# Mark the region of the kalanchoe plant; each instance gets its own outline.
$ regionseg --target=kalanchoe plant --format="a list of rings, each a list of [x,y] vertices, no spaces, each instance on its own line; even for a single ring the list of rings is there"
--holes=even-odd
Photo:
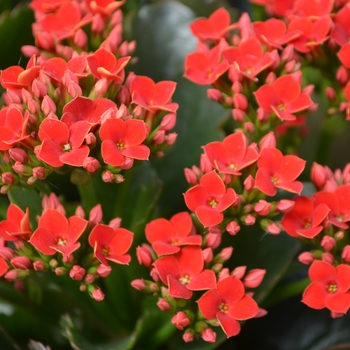
[[[220,125],[222,138],[205,140],[197,165],[187,164],[184,173],[188,189],[174,188],[183,194],[181,210],[156,206],[161,186],[156,169],[162,166],[162,159],[178,137],[174,131],[179,103],[172,101],[177,83],[168,78],[155,80],[137,68],[136,43],[123,29],[130,27],[131,2],[111,0],[34,0],[28,5],[34,12],[33,34],[35,44],[21,47],[28,63],[9,66],[0,71],[0,84],[3,89],[0,117],[0,192],[9,198],[0,201],[2,219],[0,223],[0,277],[14,286],[13,293],[27,297],[37,284],[44,282],[48,294],[52,285],[69,300],[77,289],[92,298],[74,297],[67,316],[59,309],[62,330],[73,349],[82,348],[91,340],[94,348],[102,338],[106,347],[120,349],[162,349],[177,328],[182,332],[182,343],[202,342],[203,349],[212,349],[227,339],[233,344],[253,318],[268,317],[268,305],[297,294],[302,303],[313,310],[326,309],[332,318],[344,318],[350,307],[350,246],[349,242],[350,200],[349,165],[334,171],[326,165],[331,136],[337,136],[350,116],[349,4],[339,0],[252,1],[257,13],[265,11],[271,18],[254,21],[247,12],[234,21],[226,8],[215,9],[208,17],[194,20],[188,27],[197,41],[195,49],[184,58],[184,78],[195,84],[207,86],[207,98],[217,103],[227,112]],[[306,124],[319,105],[325,109],[320,145],[313,160],[303,154],[300,146],[308,132]],[[255,259],[252,252],[251,232],[262,242],[283,238],[290,246],[289,257],[284,257],[284,266],[278,267],[277,248],[265,259]],[[295,288],[295,270],[305,277]],[[292,249],[294,240],[305,244],[297,252]],[[306,170],[311,169],[311,182],[305,187]],[[141,10],[138,20],[147,17],[147,11]],[[293,255],[297,265],[288,269]],[[191,105],[202,103],[191,97]],[[89,341],[77,335],[81,330]],[[150,294],[141,299],[139,291]],[[187,132],[189,124],[178,131]]]

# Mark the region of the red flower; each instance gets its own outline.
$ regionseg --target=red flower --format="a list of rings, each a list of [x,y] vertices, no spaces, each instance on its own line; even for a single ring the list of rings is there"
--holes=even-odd
[[[109,17],[110,16],[119,8],[125,3],[125,0],[116,1],[114,0],[85,0],[86,4],[87,5],[90,12],[94,14],[100,14],[105,17]]]
[[[13,147],[16,143],[21,141],[29,137],[31,135],[28,135],[26,129],[29,117],[29,113],[25,111],[25,116],[23,116],[20,110],[15,107],[6,107],[0,110],[0,151],[8,150]]]
[[[81,244],[77,241],[83,233],[86,227],[88,222],[80,217],[76,216],[72,216],[68,219],[61,213],[53,209],[47,209],[41,217],[39,221],[38,227],[34,232],[29,241],[35,248],[44,254],[49,255],[54,255],[57,251],[67,256],[70,255],[79,248]]]
[[[342,46],[343,45],[347,43],[350,36],[350,24],[349,20],[350,12],[350,5],[347,5],[343,7],[336,13],[336,15],[334,19],[334,27],[331,36],[337,43],[338,44]]]
[[[250,296],[246,295],[243,283],[234,276],[230,276],[218,282],[216,290],[210,290],[203,295],[198,301],[198,305],[201,312],[206,319],[212,320],[216,319],[219,321],[222,328],[228,337],[237,335],[240,331],[240,325],[238,321],[242,321],[256,316],[259,311],[259,308],[255,301]]]
[[[0,237],[2,237],[8,241],[14,241],[18,239],[18,237],[23,237],[25,238],[30,236],[32,232],[29,222],[29,209],[27,208],[25,213],[17,206],[11,203],[10,204],[7,210],[7,216],[6,214],[7,219],[0,222]]]
[[[92,74],[98,79],[105,78],[109,81],[113,80],[120,84],[124,79],[125,75],[124,68],[128,63],[131,57],[124,57],[117,59],[113,53],[109,51],[104,48],[100,48],[91,55],[87,57],[88,64],[90,68]]]
[[[310,17],[314,19],[318,17],[328,16],[331,12],[333,7],[334,1],[335,0],[297,0],[294,6],[295,12],[298,16],[305,17]]]
[[[267,44],[272,47],[281,48],[285,44],[298,37],[302,32],[296,30],[292,31],[288,30],[284,21],[275,18],[271,18],[263,22],[259,21],[253,23],[255,32],[257,36],[262,43]]]
[[[116,263],[123,264],[128,264],[131,259],[130,255],[126,253],[131,246],[133,239],[133,233],[126,229],[122,228],[118,228],[114,229],[109,226],[101,224],[97,224],[93,229],[89,237],[89,243],[94,249],[94,256],[103,264],[108,266],[108,260]]]
[[[36,153],[38,159],[54,167],[59,167],[65,164],[76,166],[83,166],[84,162],[88,156],[90,151],[89,147],[83,144],[85,137],[91,128],[91,124],[85,121],[79,121],[75,123],[69,128],[66,124],[59,120],[47,118],[41,123],[38,134],[42,144],[37,148]]]
[[[282,120],[293,120],[297,118],[293,114],[309,108],[313,103],[310,97],[306,92],[302,92],[300,85],[293,76],[287,74],[276,79],[272,85],[264,85],[257,90],[254,94],[259,105],[266,113],[273,113]]]
[[[226,33],[237,26],[236,24],[230,25],[230,15],[228,11],[224,8],[220,8],[214,12],[210,15],[208,19],[202,18],[197,20],[190,24],[190,28],[193,34],[202,41],[209,40],[217,41],[225,37]]]
[[[291,211],[285,214],[285,215],[281,221],[281,224],[286,232],[293,237],[300,237],[313,238],[320,233],[323,229],[322,222],[327,216],[330,210],[325,203],[320,204],[316,206],[313,201],[309,198],[305,196],[300,196],[293,199],[295,203]]]
[[[337,54],[338,57],[341,62],[345,67],[350,68],[350,57],[349,59],[350,53],[350,43],[347,43],[343,45]]]
[[[199,220],[205,227],[217,225],[223,220],[224,216],[222,212],[234,203],[237,198],[235,191],[231,188],[226,189],[225,185],[220,177],[214,170],[202,176],[200,180],[200,184],[193,187],[184,194],[185,201],[187,206],[190,210],[195,212]]]
[[[327,308],[334,312],[345,314],[348,310],[350,306],[350,295],[349,291],[350,283],[350,265],[341,264],[335,267],[325,262],[319,260],[315,260],[310,267],[309,272],[309,277],[312,283],[308,286],[304,292],[302,302],[314,309],[320,309]]]
[[[180,251],[180,246],[189,245],[202,245],[202,236],[194,234],[195,230],[190,215],[186,212],[182,212],[180,213],[176,214],[169,220],[161,218],[154,220],[146,225],[145,231],[147,240],[151,243],[153,248],[158,256],[174,254]]]
[[[117,112],[117,107],[115,103],[109,99],[105,98],[98,98],[94,100],[84,97],[77,97],[65,105],[63,109],[63,114],[61,120],[63,122],[69,127],[73,124],[78,121],[86,121],[94,125],[100,122],[102,116],[106,111],[111,110],[114,112]]]
[[[124,121],[120,119],[107,119],[102,125],[100,129],[100,137],[102,141],[101,152],[105,163],[119,167],[123,166],[125,163],[126,157],[129,158],[143,160],[147,160],[150,154],[150,150],[147,146],[140,144],[146,139],[148,132],[147,127],[143,121],[130,119],[132,120]]]
[[[321,17],[316,20],[306,17],[293,17],[290,22],[289,26],[289,30],[293,31],[297,30],[303,33],[297,38],[290,42],[295,48],[297,50],[304,53],[309,52],[316,46],[323,44],[328,38],[327,34],[329,33],[331,26],[332,20],[328,17]]]
[[[240,170],[252,164],[258,159],[259,155],[254,145],[247,146],[248,141],[245,135],[241,131],[228,136],[221,142],[212,142],[203,147],[206,154],[211,163],[220,173],[224,173],[236,175],[241,175]]]
[[[277,148],[264,148],[261,153],[257,163],[259,168],[257,172],[255,186],[264,193],[270,196],[274,196],[277,192],[277,187],[293,193],[300,193],[303,187],[302,183],[298,181],[294,181],[301,173],[304,169],[306,162],[297,156],[289,155],[284,156]]]
[[[8,266],[5,260],[1,257],[0,258],[0,277],[4,275],[7,271],[8,270]]]
[[[227,71],[229,67],[229,63],[226,59],[222,58],[222,49],[220,45],[216,45],[215,47],[210,50],[206,52],[197,52],[191,53],[186,56],[185,65],[185,72],[184,77],[198,84],[203,85],[208,85],[212,84],[222,75]]]
[[[148,77],[144,76],[135,76],[130,86],[130,93],[132,97],[132,102],[150,111],[157,112],[155,111],[162,110],[171,112],[175,113],[178,108],[178,104],[169,102],[171,99],[176,87],[176,83],[171,81],[163,81],[156,83]]]
[[[332,224],[340,228],[345,229],[349,228],[349,224],[344,223],[350,221],[350,204],[349,200],[350,196],[350,185],[344,185],[339,187],[333,192],[328,192],[324,191],[316,193],[313,196],[315,206],[324,203],[330,210],[328,214],[328,221]]]
[[[192,291],[212,289],[216,287],[216,278],[213,270],[203,270],[204,266],[204,263],[202,251],[199,246],[186,246],[175,256],[166,256],[159,259],[154,262],[154,265],[162,282],[169,287],[169,296],[176,298],[190,299],[192,296]]]
[[[271,65],[274,61],[272,54],[268,52],[264,52],[261,44],[257,38],[250,38],[241,42],[238,47],[233,47],[226,50],[223,53],[224,58],[226,58],[230,64],[236,64],[236,66],[243,75],[249,79],[255,80],[257,75],[262,71]]]

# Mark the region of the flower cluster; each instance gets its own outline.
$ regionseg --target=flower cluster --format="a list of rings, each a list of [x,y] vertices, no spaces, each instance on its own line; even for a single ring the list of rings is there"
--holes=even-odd
[[[146,225],[146,237],[149,243],[137,247],[137,255],[139,263],[149,268],[152,281],[138,279],[132,282],[132,286],[138,290],[151,293],[159,298],[157,304],[161,311],[171,312],[174,316],[171,322],[180,330],[184,330],[183,338],[185,342],[193,341],[196,335],[208,342],[215,342],[216,335],[211,327],[220,325],[228,337],[237,335],[240,331],[240,321],[264,315],[265,311],[259,308],[257,304],[251,296],[251,292],[246,292],[245,288],[254,288],[260,285],[265,274],[265,270],[257,269],[246,272],[246,266],[240,266],[234,269],[231,273],[227,268],[223,268],[223,263],[229,259],[233,251],[233,247],[226,247],[216,254],[214,252],[221,242],[221,234],[208,233],[204,239],[198,233],[188,212],[179,212],[168,220],[161,218],[152,221]]]
[[[103,215],[100,204],[96,206],[90,211],[88,220],[86,220],[84,211],[80,206],[76,208],[75,215],[67,217],[66,211],[56,195],[52,194],[43,197],[42,206],[42,213],[37,219],[37,228],[32,228],[29,220],[30,214],[28,208],[24,211],[12,203],[8,207],[6,219],[0,222],[0,273],[8,281],[15,282],[16,288],[22,288],[21,281],[35,271],[52,271],[58,276],[68,274],[73,279],[79,282],[81,291],[87,291],[97,301],[103,300],[104,295],[97,282],[100,277],[107,277],[111,270],[108,260],[119,264],[129,264],[131,255],[127,254],[133,240],[133,232],[120,227],[121,222],[120,218],[116,218],[107,225],[101,223]],[[84,240],[89,242],[90,247],[85,245]]]

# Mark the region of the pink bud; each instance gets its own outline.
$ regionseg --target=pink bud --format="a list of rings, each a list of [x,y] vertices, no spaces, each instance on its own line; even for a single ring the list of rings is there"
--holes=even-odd
[[[329,87],[326,87],[325,93],[328,99],[332,101],[333,100],[335,99],[336,95],[336,90],[335,92],[334,88],[327,86]]]
[[[33,267],[35,271],[42,271],[46,270],[46,264],[42,261],[38,260],[33,262]]]
[[[262,122],[266,122],[267,121],[269,117],[269,113],[264,111],[260,106],[257,110],[257,116],[258,120]]]
[[[224,279],[230,276],[229,270],[228,268],[224,268],[219,272],[218,281],[219,282]]]
[[[271,56],[272,54],[273,60],[273,61],[271,65],[271,69],[274,70],[279,66],[281,59],[280,61],[280,57],[277,50],[276,49],[270,52]]]
[[[10,157],[15,161],[25,164],[28,162],[28,158],[29,159],[27,154],[23,149],[19,148],[12,148],[8,150]]]
[[[97,81],[94,86],[95,97],[98,98],[102,97],[107,93],[108,89],[108,82],[106,78],[102,78]]]
[[[83,208],[81,207],[83,206],[78,205],[75,211],[75,215],[79,217],[83,218],[85,217],[85,213]]]
[[[254,288],[258,287],[261,283],[266,273],[266,270],[262,269],[252,269],[254,270],[249,271],[247,275],[245,276],[243,280],[243,284],[248,288]]]
[[[130,104],[131,100],[130,92],[129,91],[125,86],[121,86],[118,94],[117,98],[120,104],[123,104],[127,106]],[[142,111],[142,109],[138,109],[141,111]],[[134,110],[135,112],[135,109]]]
[[[231,89],[234,93],[239,93],[241,92],[243,88],[241,83],[239,81],[235,81],[232,86]]]
[[[279,212],[286,213],[288,212],[294,207],[295,203],[295,202],[290,200],[282,199],[277,204],[276,208]]]
[[[226,229],[226,230],[229,234],[233,236],[237,234],[240,230],[240,228],[239,224],[235,221],[231,221],[231,222],[227,224]]]
[[[190,320],[184,312],[180,311],[172,318],[171,322],[180,330],[182,330],[189,325],[190,321]]]
[[[101,15],[100,14],[96,14],[93,16],[91,28],[94,34],[96,34],[100,33],[104,30],[105,24]]]
[[[247,109],[248,105],[248,103],[247,99],[244,95],[240,93],[235,93],[233,99],[234,108],[238,109],[243,110],[243,111]]]
[[[259,318],[264,316],[268,313],[267,310],[260,308],[259,309],[258,313],[253,317],[255,318]]]
[[[321,165],[315,162],[312,164],[311,173],[311,179],[312,181],[318,189],[322,189],[327,179],[327,175],[324,167]]]
[[[146,285],[144,281],[145,280],[140,279],[136,279],[131,282],[131,286],[137,290],[142,291],[144,291],[146,289]]]
[[[276,79],[276,74],[274,72],[270,72],[267,76],[265,80],[265,83],[271,85],[273,84]]]
[[[69,264],[72,262],[73,262],[74,258],[72,254],[68,255],[63,255],[62,259],[64,263]]]
[[[162,120],[159,127],[161,131],[162,130],[168,131],[172,129],[173,129],[176,123],[176,114],[174,113],[170,113],[166,115],[165,115]]]
[[[83,49],[87,43],[88,39],[87,35],[81,28],[77,30],[74,36],[74,44],[81,49]]]
[[[39,56],[40,54],[40,50],[36,47],[32,45],[25,45],[21,47],[21,52],[24,53],[22,54],[28,58],[32,57],[34,55]]]
[[[344,85],[348,82],[349,78],[349,75],[347,70],[344,66],[340,66],[337,71],[336,74],[336,78],[339,82],[340,84]]]
[[[221,233],[218,234],[214,233],[208,233],[206,236],[206,247],[211,247],[209,248],[216,249],[221,243]]]
[[[275,136],[273,132],[270,132],[264,136],[259,143],[259,145],[260,151],[261,151],[266,148],[276,148],[276,140]]]
[[[90,173],[94,173],[99,169],[100,165],[99,161],[96,158],[92,157],[87,157],[84,161],[83,165],[84,169],[85,169]]]
[[[194,340],[194,336],[193,336],[192,332],[185,332],[182,337],[183,337],[184,342],[187,343],[192,342]]]
[[[111,171],[108,170],[102,173],[102,180],[107,183],[110,183],[114,182],[115,176]]]
[[[95,278],[92,274],[87,274],[85,278],[85,283],[90,284],[94,282]]]
[[[334,256],[330,253],[323,253],[322,256],[322,261],[326,262],[332,265],[333,265],[334,261]]]
[[[249,192],[253,190],[255,186],[255,180],[250,174],[244,181],[244,189]]]
[[[70,269],[69,276],[73,279],[74,279],[78,281],[81,281],[83,278],[85,274],[85,269],[78,265],[74,265],[71,270]]]
[[[245,117],[245,113],[244,111],[240,109],[235,108],[233,109],[232,110],[232,116],[235,121],[239,122],[243,122],[243,121]]]
[[[271,208],[271,204],[268,202],[264,200],[260,200],[254,207],[254,211],[260,215],[261,216],[265,216],[269,214]]]
[[[98,302],[103,300],[105,296],[101,289],[97,288],[92,292],[92,296],[95,301],[99,301]]]
[[[200,159],[200,168],[203,173],[207,173],[211,171],[213,169],[212,166],[211,161],[210,163],[209,159],[206,154],[201,154]]]
[[[95,145],[96,141],[96,137],[94,133],[90,132],[85,136],[85,141],[87,145]]]
[[[232,275],[239,279],[243,279],[242,278],[244,275],[246,271],[247,267],[248,266],[239,266],[237,267],[233,270]]]
[[[5,280],[9,282],[13,282],[19,278],[19,270],[16,270],[15,269],[8,271],[4,276]]]
[[[176,141],[177,139],[177,135],[178,137],[177,133],[171,133],[167,135],[166,134],[165,141],[168,146],[169,146],[173,145]]]
[[[153,142],[157,145],[161,145],[164,141],[165,137],[165,131],[163,130],[159,130],[154,134],[153,138]]]
[[[340,240],[344,239],[344,231],[339,231],[335,233],[334,237],[336,241],[342,241]]]
[[[272,222],[270,224],[269,222],[266,228],[267,232],[271,234],[276,235],[280,233],[281,231],[281,229],[276,223]]]
[[[160,298],[157,303],[157,305],[161,311],[166,311],[170,309],[171,307],[171,306],[165,299],[161,298]]]
[[[281,59],[284,61],[288,61],[292,59],[294,55],[294,46],[292,44],[288,44],[283,50],[281,55]]]
[[[66,269],[63,267],[57,267],[54,269],[54,273],[58,276],[61,276],[66,274]]]
[[[349,263],[350,261],[350,245],[346,245],[343,249],[341,256],[345,263]]]
[[[32,263],[29,258],[22,256],[18,256],[11,259],[10,263],[12,264],[14,268],[17,268],[23,270],[31,269],[32,267]]]
[[[223,100],[223,94],[219,90],[211,88],[207,90],[207,98],[215,102],[222,102]]]
[[[243,129],[248,132],[251,133],[253,133],[255,130],[255,125],[251,122],[245,122],[243,126]]]
[[[150,272],[150,274],[152,278],[155,282],[158,282],[160,279],[159,275],[156,269],[154,268],[152,268]]]
[[[213,329],[207,328],[202,332],[201,336],[202,335],[203,340],[210,343],[214,343],[216,340],[216,333],[212,330]]]
[[[246,225],[250,226],[255,224],[256,219],[253,215],[249,214],[245,216],[243,220]]]
[[[136,249],[136,254],[139,264],[148,267],[146,268],[151,268],[151,266],[154,261],[154,260],[151,253],[150,253],[149,249],[143,248],[145,247],[138,246]]]
[[[315,259],[314,255],[310,252],[303,252],[298,256],[298,260],[303,264],[308,265],[312,263]]]
[[[15,179],[13,174],[9,172],[3,172],[5,173],[1,174],[1,181],[5,184],[12,184],[14,182],[14,178]]]
[[[229,260],[231,256],[233,251],[233,247],[227,247],[221,250],[223,251],[220,252],[218,257],[220,261],[225,261]]]
[[[197,176],[196,175],[193,171],[194,170],[188,169],[190,168],[185,168],[184,171],[185,178],[189,185],[194,186],[197,184],[198,180]]]
[[[46,86],[39,80],[38,79],[34,79],[32,85],[32,91],[35,96],[35,97],[39,98],[44,96],[47,95],[48,90]]]
[[[93,207],[90,211],[89,216],[89,225],[92,226],[93,226],[101,222],[103,215],[102,208],[101,204],[97,204],[97,205]]]
[[[114,230],[120,227],[121,225],[121,221],[123,220],[119,217],[117,217],[113,219],[109,222],[108,226],[114,229]]]
[[[98,266],[96,272],[99,277],[108,277],[111,271],[111,267],[103,264],[102,264]]]
[[[295,71],[297,67],[296,61],[294,60],[290,60],[292,61],[287,62],[284,67],[287,73],[291,73]]]
[[[210,248],[205,248],[202,252],[204,262],[206,263],[210,263],[213,259],[213,252],[211,248],[209,247]]]
[[[334,238],[330,236],[326,235],[322,238],[321,245],[324,249],[329,251],[333,249],[336,244],[336,242]]]

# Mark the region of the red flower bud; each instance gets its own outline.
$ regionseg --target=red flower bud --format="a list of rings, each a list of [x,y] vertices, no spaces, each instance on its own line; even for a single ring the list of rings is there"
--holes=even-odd
[[[233,270],[232,275],[239,279],[241,279],[244,275],[246,271],[247,267],[248,266],[239,266],[237,267]]]
[[[30,259],[26,257],[22,256],[18,256],[11,259],[10,263],[14,266],[12,267],[23,270],[31,269],[32,267],[32,263]]]
[[[330,253],[323,253],[322,256],[322,261],[323,261],[332,265],[333,265],[334,261],[335,260],[333,255]]]
[[[98,266],[96,272],[99,277],[108,277],[111,271],[111,267],[106,265],[101,264],[101,265]]]
[[[261,283],[266,273],[266,270],[262,269],[252,269],[254,270],[249,271],[247,275],[245,276],[243,280],[243,284],[248,288],[254,288],[258,287]]]
[[[306,265],[308,265],[312,263],[315,259],[314,255],[310,252],[303,252],[298,256],[298,260],[302,263]]]
[[[141,279],[136,279],[131,282],[131,286],[137,290],[142,291],[146,289],[146,285],[144,281]]]
[[[74,265],[71,270],[70,269],[69,276],[73,279],[74,279],[78,281],[81,281],[83,278],[85,274],[85,269],[78,265]]]
[[[342,254],[341,256],[345,263],[349,263],[350,261],[350,245],[346,245],[343,249]]]
[[[216,341],[216,334],[212,329],[208,328],[206,328],[201,334],[204,341],[208,342],[213,343]]]
[[[148,267],[146,268],[151,268],[151,266],[154,261],[154,260],[151,253],[150,254],[150,250],[144,247],[138,246],[136,249],[136,254],[139,264]]]
[[[92,293],[93,294],[91,294],[94,300],[99,302],[103,300],[105,296],[101,289],[96,288]]]
[[[184,312],[180,311],[172,318],[171,322],[180,330],[182,330],[189,325],[190,321],[190,320]]]
[[[333,249],[336,244],[336,242],[334,238],[330,236],[326,235],[322,238],[321,245],[325,250],[329,251]]]
[[[166,311],[170,309],[171,307],[171,306],[165,299],[161,298],[160,298],[157,303],[157,305],[161,311]]]

